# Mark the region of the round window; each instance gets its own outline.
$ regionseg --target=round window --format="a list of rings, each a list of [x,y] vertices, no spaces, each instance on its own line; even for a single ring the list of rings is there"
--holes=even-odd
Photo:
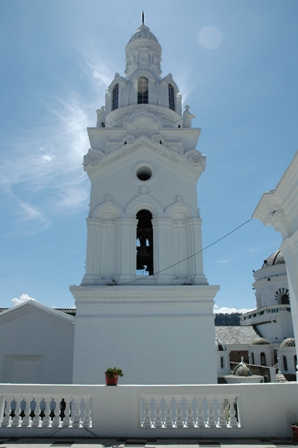
[[[139,168],[138,168],[136,172],[136,174],[139,180],[145,181],[149,180],[152,176],[152,169],[147,166],[143,166]]]

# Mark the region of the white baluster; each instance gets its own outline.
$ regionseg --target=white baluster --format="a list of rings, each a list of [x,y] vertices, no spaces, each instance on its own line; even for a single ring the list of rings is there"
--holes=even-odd
[[[44,428],[45,427],[50,427],[52,426],[52,422],[50,416],[50,411],[51,413],[50,407],[50,397],[48,400],[49,400],[49,401],[45,401],[48,399],[45,398],[44,399],[45,406],[44,411],[44,415],[43,417],[41,426]]]
[[[235,403],[237,403],[236,399],[231,399],[230,401],[229,399],[230,407],[230,411],[229,413],[230,417],[229,421],[229,425],[234,428],[238,428],[238,426],[239,426],[236,418]]]
[[[171,416],[171,399],[166,399],[166,410],[165,427],[168,428],[172,428],[173,426],[173,422]]]
[[[85,404],[85,410],[83,424],[84,427],[88,427],[87,428],[92,426],[91,413],[90,406],[91,398],[84,398]]]
[[[5,415],[1,423],[1,427],[10,427],[12,422],[12,419],[10,415],[11,413],[11,397],[5,397],[6,404],[5,407],[5,412],[4,410]]]
[[[225,417],[225,405],[227,404],[227,400],[225,399],[221,399],[223,400],[219,401],[219,416],[217,425],[222,428],[226,428],[227,426],[227,421]]]
[[[187,400],[187,417],[186,424],[188,428],[193,428],[194,426],[193,411],[192,404],[192,400]]]
[[[181,401],[181,399],[178,401],[176,400],[177,407],[176,412],[176,417],[175,426],[178,428],[182,428],[184,427],[184,423],[182,419]]]
[[[151,427],[150,410],[150,399],[146,398],[147,399],[143,398],[144,402],[144,409],[145,407],[144,414],[144,419],[142,423],[142,426],[146,429],[152,428]]]
[[[16,405],[14,412],[15,414],[12,420],[11,426],[13,427],[17,427],[21,426],[20,408],[20,398],[18,397],[16,397],[14,398]]]
[[[39,427],[42,423],[41,424],[40,409],[40,405],[41,397],[40,397],[36,396],[38,397],[34,397],[35,407],[34,412],[34,416],[32,422],[32,427]]]
[[[198,418],[196,424],[197,427],[201,428],[205,428],[205,421],[203,417],[203,404],[202,400],[198,399],[197,398],[198,408]]]
[[[62,426],[65,427],[71,427],[72,423],[72,421],[70,415],[70,404],[71,398],[69,397],[64,397],[65,407],[63,411],[64,413],[63,421],[62,422]]]
[[[208,400],[208,418],[207,423],[208,427],[213,428],[217,427],[216,426],[216,423],[214,419],[213,401],[215,401],[212,399],[210,400]]]
[[[74,414],[72,426],[77,428],[80,427],[81,423],[80,412],[80,405],[81,399],[74,399],[73,397],[74,410]]]
[[[25,406],[24,413],[24,417],[23,417],[21,426],[23,427],[27,427],[31,426],[31,422],[32,422],[30,414],[31,411],[30,406],[30,398],[28,397],[23,397],[23,401],[26,403]]]
[[[161,400],[157,401],[155,398],[155,403],[156,405],[154,415],[155,415],[154,422],[154,427],[159,429],[162,428],[161,415],[160,406]]]
[[[60,405],[61,397],[59,396],[55,398],[55,408],[54,413],[55,415],[52,421],[52,427],[60,427],[61,423],[60,412]]]

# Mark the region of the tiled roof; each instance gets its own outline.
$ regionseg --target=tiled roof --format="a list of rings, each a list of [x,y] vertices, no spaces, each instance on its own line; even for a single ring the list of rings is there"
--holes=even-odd
[[[252,326],[216,326],[215,329],[216,334],[216,338],[220,340],[223,344],[243,344],[247,345],[250,344],[257,339],[260,338]]]

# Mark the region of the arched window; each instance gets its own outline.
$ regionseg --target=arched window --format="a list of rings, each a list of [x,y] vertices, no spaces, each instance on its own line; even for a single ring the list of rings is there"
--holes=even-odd
[[[274,353],[274,364],[277,364],[278,362],[278,352],[275,348]]]
[[[119,84],[116,84],[113,89],[112,96],[112,110],[114,110],[118,108],[118,104],[119,90]]]
[[[221,368],[225,367],[224,366],[224,359],[222,355],[220,359]]]
[[[266,356],[264,352],[261,352],[260,357],[261,366],[262,365],[266,365]]]
[[[252,364],[256,364],[255,363],[254,353],[252,352],[251,354]]]
[[[170,83],[168,86],[169,103],[169,108],[175,111],[175,95],[174,88]]]
[[[287,358],[286,356],[283,356],[283,363],[284,371],[288,371]]]
[[[137,218],[138,222],[137,227],[137,233],[136,256],[137,274],[146,275],[153,275],[153,235],[152,218],[152,214],[147,210],[142,210],[137,213]]]
[[[144,77],[140,77],[138,80],[138,104],[148,104],[148,79]]]
[[[295,355],[294,358],[294,364],[295,372],[297,370],[296,365],[297,367],[297,355]]]

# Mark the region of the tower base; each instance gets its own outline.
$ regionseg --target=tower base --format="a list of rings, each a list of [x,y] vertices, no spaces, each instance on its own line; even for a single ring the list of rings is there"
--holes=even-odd
[[[213,299],[220,286],[207,285],[163,286],[132,286],[72,286],[70,289],[76,301],[76,317],[74,351],[73,384],[104,384],[104,372],[107,368],[116,366],[122,369],[125,376],[121,380],[122,384],[208,384],[217,382],[217,376],[213,306]]]

